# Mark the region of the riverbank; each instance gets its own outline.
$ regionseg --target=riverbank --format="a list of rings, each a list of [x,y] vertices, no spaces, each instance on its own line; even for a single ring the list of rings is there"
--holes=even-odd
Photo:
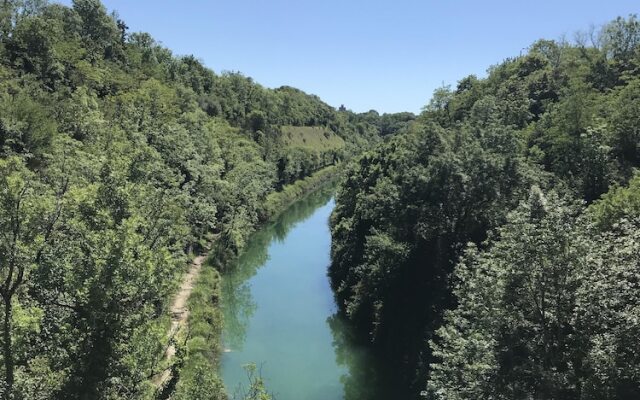
[[[326,167],[317,171],[312,175],[297,181],[293,184],[284,186],[282,191],[270,193],[266,198],[264,211],[261,215],[261,219],[263,223],[276,217],[293,203],[301,198],[305,195],[322,187],[332,180],[336,179],[339,173],[338,167],[343,164],[338,164]]]
[[[215,245],[195,276],[187,276],[183,282],[189,279],[190,292],[178,295],[182,300],[186,300],[186,311],[181,314],[184,320],[176,324],[175,317],[172,324],[177,326],[176,331],[171,332],[172,337],[164,360],[173,360],[160,378],[157,399],[185,399],[203,397],[226,399],[226,392],[218,373],[220,358],[222,351],[221,338],[223,319],[219,304],[221,296],[221,277],[219,271],[239,255]],[[305,178],[284,187],[281,191],[272,193],[267,196],[263,210],[260,214],[260,223],[253,227],[254,231],[275,218],[296,201],[326,185],[336,178],[339,172],[338,165],[324,168]]]

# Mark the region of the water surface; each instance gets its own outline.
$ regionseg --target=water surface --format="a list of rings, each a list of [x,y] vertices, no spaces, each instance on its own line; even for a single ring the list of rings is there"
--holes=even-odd
[[[275,221],[256,233],[234,267],[224,274],[223,295],[223,308],[225,315],[224,345],[229,351],[223,354],[222,375],[226,386],[232,396],[240,384],[246,386],[247,378],[242,366],[248,363],[256,363],[269,389],[277,400],[328,400],[373,398],[363,393],[373,388],[373,383],[364,376],[370,365],[366,365],[367,350],[348,342],[349,335],[340,317],[336,316],[336,308],[326,271],[330,261],[330,236],[328,220],[334,205],[332,188],[327,188],[309,196],[293,205]]]

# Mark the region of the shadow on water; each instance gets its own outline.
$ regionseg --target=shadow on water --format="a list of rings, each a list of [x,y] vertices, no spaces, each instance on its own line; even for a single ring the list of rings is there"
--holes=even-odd
[[[388,371],[384,362],[375,356],[367,345],[358,342],[355,330],[341,314],[337,313],[326,319],[333,336],[333,345],[335,352],[337,364],[346,368],[347,372],[341,376],[340,380],[344,389],[344,400],[385,400],[399,398],[392,389],[393,385],[389,377],[392,371]]]

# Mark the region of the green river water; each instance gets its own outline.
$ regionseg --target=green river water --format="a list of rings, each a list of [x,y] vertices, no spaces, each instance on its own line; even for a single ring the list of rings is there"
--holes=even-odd
[[[327,268],[330,262],[330,235],[328,220],[334,205],[333,188],[329,187],[312,194],[294,204],[276,220],[253,235],[247,248],[228,273],[223,274],[223,308],[225,316],[224,345],[226,349],[223,354],[221,372],[226,386],[232,398],[241,384],[246,386],[247,376],[241,365],[256,363],[269,390],[277,400],[325,400],[382,398],[375,376],[374,366],[366,349],[350,342],[350,335],[341,318],[336,315],[336,307],[327,275]]]

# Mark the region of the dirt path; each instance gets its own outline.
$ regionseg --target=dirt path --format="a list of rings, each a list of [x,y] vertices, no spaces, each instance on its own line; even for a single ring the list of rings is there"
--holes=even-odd
[[[173,301],[170,308],[171,318],[171,324],[168,336],[170,344],[165,351],[163,361],[169,361],[175,356],[176,350],[172,340],[180,330],[187,323],[189,312],[187,305],[188,300],[193,290],[196,281],[200,273],[203,264],[207,255],[200,255],[194,259],[182,281],[180,288]],[[169,367],[155,376],[152,381],[157,388],[162,388],[171,378],[171,369]]]

